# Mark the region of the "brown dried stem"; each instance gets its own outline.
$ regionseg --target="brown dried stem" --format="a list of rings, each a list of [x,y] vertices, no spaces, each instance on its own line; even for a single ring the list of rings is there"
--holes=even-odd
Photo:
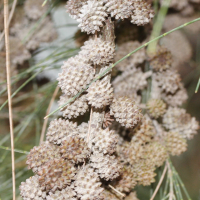
[[[126,195],[122,193],[109,184],[108,186],[117,193],[123,197],[127,196]]]
[[[167,164],[166,162],[165,167],[163,171],[162,175],[156,188],[150,200],[153,200],[155,197],[163,181],[168,167],[167,168]]]
[[[90,135],[91,129],[91,125],[93,113],[93,108],[91,105],[90,118],[89,125],[87,137],[87,143],[89,143]],[[97,30],[95,33],[95,42],[97,39]],[[94,67],[95,71],[96,69],[96,64]]]
[[[53,102],[54,102],[59,90],[59,87],[57,86],[52,96],[51,100],[47,109],[46,114],[47,116],[50,112],[51,108],[53,104]],[[45,118],[42,129],[40,140],[40,144],[44,141],[44,137],[48,122],[48,118]]]
[[[4,0],[4,22],[5,38],[6,56],[6,63],[7,79],[7,83],[8,99],[9,117],[10,130],[11,144],[11,148],[12,166],[12,173],[13,191],[13,200],[15,200],[15,193],[16,195],[15,186],[15,163],[14,146],[14,139],[13,122],[12,106],[11,89],[11,85],[10,68],[10,56],[9,39],[9,30],[8,15],[9,11],[8,6],[8,0]]]
[[[17,0],[14,0],[12,6],[8,21],[8,26],[9,26],[11,21],[14,14],[17,3]],[[0,36],[0,41],[1,41],[5,34],[5,30],[3,30],[2,34]]]

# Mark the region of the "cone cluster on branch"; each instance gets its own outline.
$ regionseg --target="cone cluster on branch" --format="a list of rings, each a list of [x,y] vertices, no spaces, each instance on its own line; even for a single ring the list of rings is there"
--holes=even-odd
[[[51,120],[46,136],[46,141],[37,147],[33,147],[27,158],[27,166],[36,174],[21,184],[20,188],[23,199],[33,199],[50,200],[54,199],[71,200],[98,200],[137,199],[136,194],[132,191],[136,185],[149,185],[155,181],[156,168],[162,166],[170,154],[179,155],[187,149],[186,139],[190,139],[196,134],[199,127],[198,122],[186,112],[184,108],[179,108],[187,98],[186,92],[180,79],[180,75],[171,66],[173,61],[170,51],[161,45],[153,53],[143,49],[131,55],[123,62],[119,63],[118,71],[120,75],[111,79],[112,71],[107,68],[112,65],[114,59],[118,60],[134,49],[140,46],[140,43],[131,41],[119,46],[115,56],[114,31],[114,24],[112,20],[129,18],[133,24],[141,25],[148,24],[154,13],[146,1],[109,0],[68,0],[67,5],[67,10],[73,18],[78,20],[81,30],[95,35],[85,42],[78,55],[68,59],[63,64],[62,71],[58,76],[58,84],[62,92],[59,102],[63,118]],[[88,112],[90,109],[90,117],[89,122],[75,123],[75,118]],[[180,98],[184,94],[184,101]],[[34,187],[31,192],[30,186]]]

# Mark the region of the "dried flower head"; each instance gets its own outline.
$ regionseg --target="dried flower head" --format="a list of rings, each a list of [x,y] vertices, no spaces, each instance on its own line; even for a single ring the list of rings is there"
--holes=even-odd
[[[121,62],[120,63],[120,64],[116,66],[118,70],[123,71],[125,71],[134,67],[138,64],[143,63],[146,57],[144,48],[140,50],[131,55],[127,58]],[[129,41],[119,46],[117,50],[116,55],[114,59],[116,61],[120,60],[122,58],[132,51],[142,45],[137,41]]]
[[[77,124],[69,121],[67,120],[62,119],[58,118],[60,119],[54,119],[50,124],[46,135],[47,141],[51,142],[55,144],[61,144],[61,142],[65,140],[67,136],[76,134],[77,132]]]
[[[154,16],[154,12],[151,8],[151,5],[144,1],[145,0],[140,1],[142,0],[138,1],[135,1],[134,4],[134,11],[132,15],[131,16],[131,23],[136,24],[139,26],[144,26],[144,25],[149,23],[150,21]]]
[[[131,167],[132,166],[127,166],[125,164],[122,170],[122,173],[119,178],[115,181],[114,182],[114,186],[118,191],[123,192],[129,193],[136,185],[138,183],[134,180],[133,176],[134,172]]]
[[[20,190],[20,194],[23,199],[32,200],[45,200],[46,198],[46,192],[42,190],[39,184],[38,176],[36,175],[34,176],[33,176],[28,179],[26,179],[26,182],[22,182],[19,188]]]
[[[59,189],[60,190],[64,189],[65,188],[69,185],[70,185],[72,179],[74,178],[76,170],[72,163],[63,159],[55,159],[48,162],[44,165],[42,166],[40,171],[37,173],[39,176],[39,184],[41,185],[42,189],[48,192],[50,191],[54,192]]]
[[[85,96],[87,96],[88,103],[92,105],[93,107],[98,108],[102,108],[106,106],[111,104],[113,99],[114,94],[113,93],[113,89],[110,83],[110,78],[109,76],[105,76],[102,80],[98,80],[90,85],[90,86],[87,91],[89,93]]]
[[[57,190],[55,193],[49,192],[49,195],[45,198],[48,200],[77,200],[76,196],[76,192],[74,191],[74,187],[75,186],[71,185],[66,188],[61,190]]]
[[[61,109],[64,118],[65,117],[71,119],[71,118],[75,118],[86,113],[89,109],[88,103],[87,102],[86,95],[83,95],[81,96],[65,106]],[[58,102],[59,106],[61,106],[68,102],[72,97],[64,94],[61,97],[60,95],[60,100]]]
[[[45,142],[43,142],[40,146],[36,146],[32,149],[31,149],[29,154],[28,154],[26,163],[28,166],[28,168],[33,170],[33,172],[36,172],[40,170],[42,165],[43,165],[49,161],[55,158],[60,158],[59,150],[57,149],[55,145],[52,144],[47,141]]]
[[[79,27],[80,27],[82,32],[87,32],[88,34],[92,33],[93,35],[95,32],[96,31],[100,31],[100,27],[102,27],[106,17],[107,17],[107,13],[105,11],[105,7],[103,6],[103,2],[94,0],[93,1],[89,0],[91,1],[87,1],[87,4],[82,6],[80,13],[78,17],[78,22],[80,22]]]
[[[157,118],[163,116],[166,111],[166,105],[163,100],[159,99],[150,99],[147,103],[147,108],[150,115],[151,116],[155,118]]]
[[[162,46],[159,46],[156,50],[156,52],[150,53],[152,52],[148,53],[148,55],[150,60],[150,64],[153,70],[158,71],[162,71],[170,68],[172,63],[172,55],[170,51],[166,48]]]
[[[133,128],[141,120],[143,116],[141,113],[141,111],[135,103],[135,102],[128,98],[124,97],[119,97],[121,98],[114,98],[113,102],[110,107],[110,114],[114,116],[119,123],[127,128]]]
[[[114,131],[110,131],[108,128],[104,130],[102,129],[97,130],[95,134],[93,134],[93,137],[91,141],[94,145],[95,150],[96,150],[105,154],[107,153],[110,154],[114,153],[116,151],[116,147],[118,140],[118,135],[115,134]]]
[[[175,94],[169,94],[163,93],[162,95],[162,99],[169,105],[174,107],[179,106],[180,106],[187,101],[188,97],[188,95],[186,89],[182,86],[179,87],[181,88],[177,91],[176,92]]]
[[[75,95],[88,85],[94,77],[94,70],[90,65],[86,64],[82,61],[80,56],[75,56],[73,59],[73,57],[67,60],[62,67],[62,73],[59,74],[58,80],[58,84],[63,92],[64,93],[67,95]]]
[[[167,151],[165,147],[158,142],[152,142],[147,145],[146,146],[143,153],[143,158],[147,160],[147,163],[152,163],[152,165],[159,167],[163,165],[163,164],[166,160],[168,157]]]
[[[168,71],[158,72],[154,75],[156,75],[155,78],[162,90],[163,91],[165,92],[174,94],[180,87],[181,84],[180,83],[181,79],[179,74],[176,71],[172,70],[166,70]]]
[[[126,92],[128,93],[129,92],[131,93],[136,92],[143,89],[147,86],[147,78],[150,77],[151,73],[152,72],[149,72],[143,73],[141,69],[139,68],[133,68],[133,69],[125,71],[120,75],[116,77],[114,81],[112,83],[114,87],[114,92],[119,94],[122,93],[122,94]]]
[[[144,118],[142,119],[140,124],[135,128],[134,133],[135,133],[132,139],[132,141],[142,144],[144,144],[148,142],[152,141],[152,140],[156,134],[156,131],[153,125],[151,120],[146,117],[148,116],[144,116]]]
[[[85,61],[89,62],[88,61],[93,64],[102,65],[107,64],[113,61],[115,48],[114,47],[111,42],[104,41],[100,38],[96,38],[98,39],[91,39],[85,42],[84,44],[85,45],[81,47],[81,50],[79,54],[84,58],[88,60]]]
[[[105,5],[105,7],[108,9],[106,10],[109,14],[110,12],[111,17],[115,17],[115,19],[122,19],[129,18],[131,16],[134,9],[133,2],[132,0],[125,0],[121,1],[117,0],[112,0],[108,1]]]
[[[74,183],[75,187],[75,191],[77,192],[77,196],[82,200],[94,200],[98,199],[99,195],[103,192],[104,189],[100,187],[101,185],[101,183],[97,174],[97,173],[94,172],[94,169],[90,168],[89,166],[85,166],[84,168],[79,171],[76,177],[76,179]]]
[[[186,110],[182,108],[177,108],[169,107],[169,108],[163,117],[163,126],[172,132],[176,132],[180,134],[183,138],[191,139],[197,132],[199,128],[199,124],[194,117],[191,117],[190,114],[186,113]]]
[[[63,158],[67,159],[74,163],[84,162],[85,159],[89,156],[90,152],[89,147],[88,149],[87,143],[83,140],[85,139],[80,138],[77,136],[71,136],[66,139],[67,140],[62,141],[62,143],[60,147],[60,153],[61,153]]]
[[[67,1],[67,6],[66,4],[67,11],[73,19],[78,19],[78,17],[80,13],[80,11],[83,5],[86,5],[87,1],[88,0],[71,0]]]
[[[132,170],[134,171],[134,179],[139,183],[137,184],[146,186],[149,185],[154,182],[155,182],[155,178],[154,178],[156,175],[155,171],[154,173],[155,167],[151,165],[148,165],[145,161],[141,160],[139,160],[141,161],[136,163],[132,166]]]
[[[100,177],[108,181],[108,180],[112,180],[118,177],[120,177],[119,176],[121,172],[121,166],[118,162],[118,161],[115,156],[110,156],[106,154],[107,155],[105,155],[101,153],[96,153],[92,155],[91,155],[90,159],[91,163],[90,162],[91,167],[93,167]]]
[[[186,140],[182,138],[182,137],[179,133],[173,132],[166,132],[164,138],[166,148],[169,153],[174,156],[175,155],[179,155],[187,150],[187,144]]]

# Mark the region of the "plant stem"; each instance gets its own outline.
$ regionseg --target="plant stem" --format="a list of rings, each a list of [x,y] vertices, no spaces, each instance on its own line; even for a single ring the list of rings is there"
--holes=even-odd
[[[48,107],[46,113],[46,115],[48,115],[50,111],[53,104],[53,102],[54,102],[59,90],[59,87],[57,86],[53,94]],[[45,133],[47,126],[48,122],[48,118],[47,117],[44,121],[41,134],[40,140],[40,144],[43,142]]]
[[[10,68],[10,55],[9,38],[9,28],[8,15],[9,11],[8,6],[8,0],[4,0],[4,22],[5,38],[6,56],[6,62],[7,80],[7,84],[8,98],[9,116],[10,131],[11,143],[11,148],[12,166],[12,174],[13,192],[13,200],[15,200],[16,196],[15,183],[15,163],[14,146],[14,139],[13,122],[12,106],[11,89],[11,85]]]
[[[108,186],[112,189],[117,193],[123,197],[125,197],[125,195],[119,191],[109,184]]]
[[[14,152],[25,154],[29,154],[29,152],[17,149],[14,149]],[[8,147],[2,146],[0,146],[0,149],[8,150],[11,151],[12,149]]]
[[[165,175],[167,171],[167,164],[165,164],[165,167],[163,171],[162,175],[156,188],[150,200],[153,200],[155,197],[164,179]]]

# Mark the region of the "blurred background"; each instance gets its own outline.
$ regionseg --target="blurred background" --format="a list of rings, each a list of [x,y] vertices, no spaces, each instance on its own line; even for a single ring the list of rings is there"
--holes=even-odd
[[[77,22],[70,17],[66,12],[66,1],[56,0],[47,1],[41,0],[19,0],[10,24],[11,73],[12,79],[13,107],[14,132],[15,136],[16,188],[19,197],[19,184],[33,174],[26,166],[26,154],[35,146],[39,145],[44,120],[42,119],[46,116],[49,104],[56,89],[57,84],[56,80],[63,61],[77,54],[79,49],[88,38],[88,35],[80,32]],[[195,90],[200,76],[200,22],[196,22],[163,38],[160,43],[164,45],[172,52],[174,60],[173,66],[179,71],[190,98],[184,106],[191,115],[196,117],[200,122],[200,91],[195,94]],[[3,32],[3,1],[0,0],[0,199],[5,200],[11,200],[12,194],[11,154],[9,149],[10,145],[9,122],[7,99],[6,82],[5,50]],[[189,142],[188,150],[179,157],[173,157],[172,161],[193,200],[200,200],[200,133]],[[168,8],[161,9],[161,5],[159,0],[151,1],[155,9],[156,16],[161,17],[159,26],[162,30],[158,29],[157,34],[163,33],[192,20],[200,17],[200,1],[172,0]],[[151,24],[141,27],[131,24],[125,20],[116,22],[116,44],[119,45],[125,42],[138,40],[141,42],[149,40],[152,30],[154,30],[157,17]],[[146,199],[146,189],[139,187],[139,199]],[[51,107],[50,112],[57,108],[57,98]],[[49,118],[49,122],[61,113],[57,112]],[[14,1],[9,1],[10,10]],[[45,2],[44,6],[41,5]]]

